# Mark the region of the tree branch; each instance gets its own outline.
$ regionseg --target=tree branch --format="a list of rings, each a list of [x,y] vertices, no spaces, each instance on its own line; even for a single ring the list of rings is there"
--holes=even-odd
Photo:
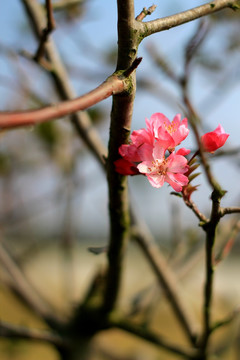
[[[47,21],[47,25],[42,31],[42,33],[38,49],[37,50],[36,54],[34,57],[34,58],[37,62],[43,55],[46,43],[48,40],[48,38],[51,33],[55,28],[56,27],[55,20],[53,14],[53,10],[51,0],[45,0],[46,3],[45,8],[46,6]]]
[[[50,324],[61,324],[64,320],[57,317],[55,312],[51,305],[46,302],[40,295],[36,290],[28,281],[21,270],[10,256],[1,243],[0,244],[0,260],[2,265],[6,270],[10,276],[13,281],[13,286],[12,284],[13,289],[26,304],[37,314]]]
[[[86,112],[83,111],[72,114],[70,118],[77,133],[85,143],[100,164],[105,168],[105,160],[107,156],[107,151],[96,130],[92,124],[91,120]],[[48,69],[49,73],[52,77],[57,92],[62,100],[67,100],[76,98],[76,95],[70,83],[68,75],[55,46],[53,39],[49,39],[46,45],[45,50],[49,65]],[[45,17],[42,6],[35,0],[21,0],[28,16],[34,32],[37,38],[40,39],[42,30],[45,25]]]
[[[110,316],[109,325],[111,327],[115,327],[123,330],[129,333],[147,341],[159,347],[171,352],[175,354],[186,358],[191,359],[195,358],[197,353],[195,349],[187,348],[174,344],[160,336],[155,334],[150,330],[144,327],[136,325],[124,320],[116,318]]]
[[[66,348],[70,347],[70,341],[58,335],[48,331],[39,330],[35,329],[30,329],[22,326],[18,326],[10,324],[7,323],[0,320],[0,337],[4,338],[13,339],[28,339],[26,340],[45,342],[49,343],[57,347]]]
[[[232,8],[236,5],[239,4],[239,0],[214,0],[216,1],[211,1],[206,4],[199,6],[177,14],[147,22],[141,24],[142,33],[144,37],[148,36],[154,33],[170,29],[170,28],[178,26],[183,24],[197,19],[203,16],[209,15],[218,11],[225,8]]]
[[[136,18],[137,21],[141,21],[147,16],[152,14],[155,10],[157,6],[155,5],[153,5],[148,8],[148,10],[145,6],[141,12]]]
[[[29,126],[44,122],[65,116],[90,107],[96,104],[114,94],[123,92],[126,88],[125,79],[113,74],[104,82],[100,86],[86,94],[75,99],[62,102],[61,103],[45,107],[40,109],[15,112],[0,112],[0,129],[7,129],[24,126]]]
[[[108,313],[113,309],[117,301],[121,284],[122,272],[125,249],[128,239],[128,233],[130,220],[129,215],[127,177],[121,175],[116,172],[114,163],[119,157],[118,149],[123,143],[127,143],[130,133],[134,100],[136,89],[136,83],[135,74],[133,73],[129,80],[132,89],[126,94],[121,94],[113,96],[113,102],[112,106],[109,145],[109,153],[107,165],[107,173],[109,196],[110,237],[108,255],[108,265],[105,291],[104,296],[103,309]],[[117,0],[118,12],[118,50],[117,71],[124,69],[130,68],[136,59],[138,44],[138,39],[133,31],[134,17],[134,0],[129,0],[121,1]]]
[[[185,331],[186,334],[191,343],[195,345],[196,335],[196,331],[194,328],[194,322],[188,310],[179,294],[177,283],[174,276],[170,270],[164,258],[161,254],[158,248],[151,237],[151,235],[146,233],[147,230],[143,228],[142,224],[137,223],[135,228],[133,230],[133,235],[135,240],[143,251],[144,254],[148,260],[150,265],[158,280],[160,285],[164,291],[167,298],[179,322]]]
[[[226,208],[221,208],[220,211],[220,216],[222,217],[228,214],[240,213],[240,207],[224,207]]]

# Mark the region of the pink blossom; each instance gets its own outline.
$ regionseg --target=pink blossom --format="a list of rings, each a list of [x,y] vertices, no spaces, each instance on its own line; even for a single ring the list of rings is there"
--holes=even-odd
[[[230,134],[225,133],[225,132],[222,126],[219,124],[217,128],[213,131],[205,134],[201,137],[201,140],[203,147],[206,152],[210,152],[212,153],[224,145],[229,135]]]
[[[165,158],[165,150],[158,141],[153,146],[151,153],[149,148],[143,149],[141,151],[141,156],[143,159],[143,161],[137,165],[139,172],[147,176],[150,183],[153,187],[159,188],[163,186],[164,182],[168,183],[172,186],[174,190],[178,192],[182,191],[182,187],[188,184],[188,178],[183,174],[188,171],[187,159],[184,156],[175,154],[175,152],[171,153],[168,158]]]
[[[162,187],[165,181],[170,184],[176,192],[180,192],[184,186],[188,185],[188,178],[185,174],[188,170],[187,160],[184,156],[191,151],[181,147],[175,154],[175,147],[185,139],[189,132],[187,125],[187,119],[182,120],[179,114],[175,116],[171,123],[162,113],[156,113],[151,116],[150,120],[146,119],[147,128],[134,131],[130,137],[130,143],[121,145],[119,149],[119,153],[122,158],[115,161],[115,168],[117,172],[123,175],[134,175],[141,174],[147,176],[151,185],[157,188]],[[167,158],[166,156],[167,149],[170,154]]]
[[[150,120],[146,119],[146,123],[148,131],[151,132],[156,139],[161,139],[166,131],[170,139],[171,137],[171,143],[169,139],[169,143],[168,150],[173,151],[177,145],[179,145],[187,136],[189,132],[188,125],[188,121],[185,117],[181,122],[181,115],[177,114],[171,123],[168,118],[162,113],[156,113],[151,116]],[[166,138],[166,133],[164,137]]]
[[[138,170],[136,165],[132,162],[123,158],[119,158],[121,159],[116,160],[114,164],[115,164],[115,169],[119,174],[126,175],[135,175],[139,174],[139,170]]]

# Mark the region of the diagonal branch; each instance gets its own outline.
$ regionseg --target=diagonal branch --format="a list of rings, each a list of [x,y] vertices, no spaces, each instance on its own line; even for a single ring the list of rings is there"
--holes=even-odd
[[[37,50],[36,54],[34,57],[34,58],[37,62],[43,55],[45,48],[45,46],[48,40],[50,33],[54,30],[56,26],[55,21],[53,14],[53,10],[51,0],[45,0],[46,2],[46,7],[47,21],[47,25],[42,31],[42,33],[38,49]]]
[[[113,316],[111,316],[109,322],[110,327],[114,327],[118,328],[147,341],[174,354],[188,359],[192,359],[196,358],[197,350],[190,348],[186,348],[180,345],[176,345],[160,336],[150,330],[145,328],[146,327],[136,325],[124,320],[116,318]]]
[[[0,338],[17,339],[29,339],[27,340],[42,342],[49,343],[55,346],[63,348],[68,348],[70,345],[70,341],[58,335],[48,331],[34,329],[26,328],[26,327],[9,324],[0,320]]]
[[[114,94],[123,92],[126,88],[125,79],[113,74],[103,83],[97,88],[82,96],[72,100],[68,100],[63,102],[42,108],[34,110],[21,111],[9,112],[0,112],[0,129],[6,129],[24,126],[28,126],[33,125],[51,120],[65,116],[90,107],[100,102],[105,99]]]
[[[36,290],[29,282],[21,270],[18,266],[10,256],[1,243],[0,245],[0,261],[2,265],[6,270],[12,280],[12,288],[19,296],[35,313],[39,315],[49,323],[53,324],[62,323],[62,318],[61,320],[57,317],[56,313],[50,304],[45,301]]]
[[[72,114],[70,118],[74,128],[75,128],[76,132],[89,148],[97,160],[105,168],[105,160],[107,156],[107,151],[98,133],[92,124],[91,120],[86,112],[83,111]],[[70,83],[68,75],[55,46],[53,39],[49,39],[45,49],[46,56],[50,65],[49,72],[52,78],[56,88],[56,90],[62,100],[67,100],[75,98],[76,95]],[[42,30],[45,25],[45,15],[42,6],[35,0],[21,0],[27,14],[34,33],[38,39],[40,39]]]
[[[140,23],[143,36],[145,37],[157,32],[163,31],[186,23],[197,19],[204,16],[209,15],[225,8],[231,8],[235,9],[239,4],[239,0],[214,0],[216,1],[211,1],[206,4],[193,8],[183,12],[159,19],[143,23]]]
[[[159,249],[153,240],[151,235],[144,226],[136,221],[135,228],[134,226],[132,235],[139,246],[142,250],[145,256],[148,260],[151,267],[156,276],[158,281],[164,292],[175,314],[186,334],[191,343],[194,344],[196,339],[196,331],[192,317],[179,294],[178,287],[174,274],[170,270],[165,259],[160,252]]]

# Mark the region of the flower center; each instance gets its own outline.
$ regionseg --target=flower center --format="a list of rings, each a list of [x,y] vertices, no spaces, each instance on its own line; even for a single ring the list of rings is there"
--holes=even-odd
[[[151,173],[154,173],[160,175],[166,175],[167,173],[167,168],[168,170],[167,163],[167,159],[161,160],[156,159],[155,161],[152,161],[152,167],[150,167],[148,168]]]
[[[178,128],[177,123],[172,122],[171,124],[166,124],[168,123],[164,122],[164,126],[168,133],[171,134],[172,134],[177,131]]]

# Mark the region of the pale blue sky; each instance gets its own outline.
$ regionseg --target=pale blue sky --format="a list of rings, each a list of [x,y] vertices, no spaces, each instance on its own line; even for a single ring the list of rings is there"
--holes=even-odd
[[[89,11],[81,23],[75,20],[73,33],[68,24],[63,27],[58,26],[53,35],[59,47],[64,58],[68,64],[80,69],[101,70],[100,77],[93,78],[90,82],[82,81],[80,77],[72,80],[78,95],[96,86],[115,70],[104,67],[101,57],[94,56],[85,49],[85,42],[89,41],[96,51],[116,45],[117,40],[116,17],[116,1],[110,0],[93,0],[88,2]],[[151,73],[152,63],[147,54],[145,46],[153,41],[158,49],[167,54],[173,66],[180,72],[183,58],[183,47],[197,26],[197,21],[161,33],[144,40],[139,49],[139,56],[143,56],[143,60],[137,71],[137,76],[141,77],[149,73],[162,86],[172,89],[172,85],[167,84],[164,75]],[[86,177],[89,177],[88,185],[81,196],[81,208],[87,211],[81,211],[80,226],[85,226],[91,231],[94,223],[96,228],[100,227],[105,234],[107,227],[107,191],[104,177],[93,159],[89,157],[84,163]],[[24,12],[20,0],[0,1],[0,45],[5,45],[12,49],[34,51],[36,43],[30,32],[24,32],[24,36],[19,37],[20,31],[26,29]],[[240,125],[239,120],[239,111],[240,75],[238,71],[233,89],[229,92],[207,112],[205,108],[199,108],[200,113],[204,116],[209,128],[213,130],[220,122],[230,135],[227,146],[239,146]],[[155,230],[159,227],[159,219],[169,220],[169,198],[170,188],[165,185],[162,189],[155,189],[150,186],[145,178],[130,178],[131,191],[140,211]],[[145,118],[156,112],[162,112],[171,119],[179,109],[170,107],[160,98],[141,91],[137,91],[133,120],[133,128],[142,128],[145,124]],[[227,205],[237,205],[239,201],[239,170],[232,161],[228,159],[223,161],[217,160],[214,164],[214,171],[223,187],[229,191],[223,202]],[[215,84],[214,80],[203,76],[203,72],[198,67],[194,74],[192,81],[191,94],[196,106],[202,103],[203,99],[207,99],[213,91]],[[207,1],[187,0],[176,1],[162,0],[158,5],[156,12],[148,20],[162,16],[166,16],[204,3]],[[203,210],[209,207],[209,189],[203,177],[198,177],[202,184],[194,198]],[[224,38],[225,27],[209,39],[208,47],[210,51],[221,46]],[[10,65],[4,61],[0,59],[0,75],[6,75],[11,78],[15,76]],[[145,0],[135,0],[136,15],[145,7],[151,6],[153,1]],[[182,203],[183,215],[190,219],[188,222],[198,223]],[[2,102],[9,96],[9,91],[2,85],[0,91]],[[240,57],[235,54],[233,59],[229,59],[229,68],[240,62]],[[41,77],[36,79],[35,86],[37,90],[46,79]],[[185,146],[195,147],[190,136]],[[110,112],[111,100],[106,100],[106,106]],[[108,125],[103,136],[107,142],[108,132]],[[21,66],[25,66],[24,61],[19,59]],[[75,204],[77,213],[78,200],[76,199]],[[89,213],[91,213],[91,222],[89,222]],[[90,177],[93,172],[96,176]]]

